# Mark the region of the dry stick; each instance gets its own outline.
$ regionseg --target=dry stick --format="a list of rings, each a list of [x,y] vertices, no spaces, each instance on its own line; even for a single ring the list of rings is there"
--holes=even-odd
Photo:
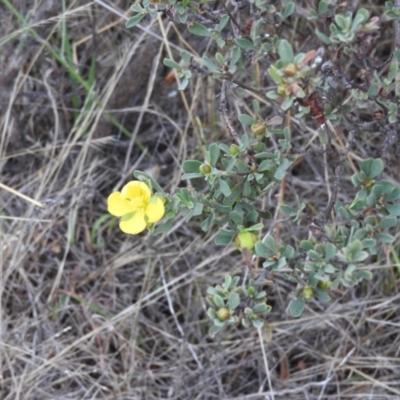
[[[228,84],[226,80],[222,80],[221,96],[221,100],[219,110],[220,113],[223,117],[224,118],[230,132],[232,136],[239,145],[240,145],[240,138],[238,134],[234,128],[227,114],[228,110],[227,111],[226,100],[226,91]]]
[[[1,188],[13,194],[14,195],[19,197],[25,200],[26,201],[31,203],[38,207],[43,208],[45,208],[44,207],[43,203],[37,201],[28,196],[25,195],[16,190],[15,190],[8,186],[2,183],[0,183],[0,188]]]
[[[400,50],[400,21],[395,19],[394,23],[395,37],[395,41],[394,52]],[[396,75],[395,86],[395,93],[398,98],[400,95],[400,71],[398,71]],[[395,5],[396,9],[400,12],[400,0],[395,0]]]
[[[325,211],[325,216],[326,220],[328,220],[334,204],[336,202],[339,189],[339,185],[343,174],[344,165],[348,154],[353,143],[355,139],[355,130],[351,130],[349,133],[346,145],[344,149],[340,154],[337,166],[335,170],[335,179],[333,185],[332,195],[331,196],[327,207]]]
[[[274,393],[272,385],[271,374],[271,372],[269,368],[267,356],[265,349],[264,340],[262,333],[262,329],[257,329],[261,348],[262,352],[265,370],[269,387],[269,393],[271,396],[271,400],[274,400]]]

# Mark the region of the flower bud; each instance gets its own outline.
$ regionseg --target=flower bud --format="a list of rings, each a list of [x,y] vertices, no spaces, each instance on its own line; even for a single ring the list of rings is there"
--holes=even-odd
[[[242,231],[235,237],[234,242],[235,247],[242,251],[245,247],[246,248],[251,251],[259,240],[257,236],[253,233],[252,232]]]
[[[288,86],[288,84],[286,83],[280,83],[277,87],[277,89],[276,90],[279,95],[285,96],[286,94],[286,90]]]
[[[226,308],[221,308],[216,311],[217,318],[221,321],[225,321],[230,318],[231,314],[230,310],[229,310]]]
[[[296,75],[298,71],[297,68],[297,66],[293,63],[288,63],[283,69],[284,75],[288,77],[292,77]]]
[[[260,121],[261,122],[256,122],[252,124],[250,129],[255,136],[259,136],[264,134],[265,133],[266,125],[265,123]]]
[[[307,287],[304,287],[301,293],[303,299],[308,300],[312,298],[314,294],[314,290],[313,287],[309,286],[305,286]]]
[[[324,290],[329,289],[331,285],[331,283],[328,279],[328,281],[324,281],[320,280],[318,282],[318,287]]]
[[[202,164],[199,168],[199,172],[205,175],[210,174],[212,170],[211,166],[208,164]]]
[[[237,155],[240,151],[240,147],[235,144],[231,144],[229,148],[229,151],[231,155]]]

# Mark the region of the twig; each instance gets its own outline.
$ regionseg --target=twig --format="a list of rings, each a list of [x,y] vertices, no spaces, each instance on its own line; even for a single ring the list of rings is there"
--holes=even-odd
[[[348,154],[353,143],[355,139],[355,130],[350,130],[348,138],[346,145],[344,149],[340,154],[337,167],[336,167],[332,193],[327,207],[325,211],[325,216],[326,220],[328,220],[334,204],[336,202],[339,189],[339,185],[343,174],[344,165]]]
[[[400,23],[399,19],[394,21],[395,39],[395,47],[393,53],[392,51],[393,55],[395,52],[400,50]],[[395,93],[398,98],[400,95],[400,82],[399,84],[400,78],[400,72],[399,70],[396,74],[395,85]],[[395,5],[396,9],[400,12],[400,0],[395,0]]]
[[[264,365],[267,377],[269,387],[269,391],[271,396],[271,400],[274,400],[274,394],[270,373],[267,356],[265,350],[264,339],[262,335],[262,329],[258,329],[258,333],[263,357]]]
[[[239,145],[240,145],[240,138],[238,134],[234,128],[231,122],[227,113],[228,111],[226,104],[226,91],[228,84],[226,80],[222,80],[221,97],[220,95],[221,99],[219,110],[220,113],[223,117],[224,118],[230,132],[232,136]]]
[[[0,183],[0,188],[1,188],[25,200],[26,201],[31,203],[38,207],[43,208],[44,208],[44,205],[41,203],[19,192],[4,184]]]

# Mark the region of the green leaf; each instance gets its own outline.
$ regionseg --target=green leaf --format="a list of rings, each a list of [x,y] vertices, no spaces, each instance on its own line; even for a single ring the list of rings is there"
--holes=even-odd
[[[203,163],[197,160],[187,160],[183,162],[182,167],[185,172],[190,173],[199,173],[199,169],[200,167]]]
[[[245,135],[242,135],[240,139],[241,143],[241,148],[247,149],[247,148],[249,144],[249,136],[247,134],[243,134]]]
[[[386,204],[385,207],[389,214],[395,217],[399,217],[400,215],[400,204],[390,205]]]
[[[182,66],[176,62],[170,59],[166,58],[164,58],[163,63],[166,66],[170,68],[176,69],[178,70],[182,70]]]
[[[215,338],[216,334],[218,334],[223,328],[223,326],[216,326],[214,325],[209,328],[208,333],[211,339]]]
[[[208,149],[210,157],[209,162],[212,167],[216,167],[215,166],[220,156],[220,150],[219,146],[215,143],[211,143],[213,144],[210,144],[209,149]]]
[[[238,117],[239,121],[244,124],[247,125],[251,125],[256,122],[255,121],[250,115],[246,114],[240,114]]]
[[[221,179],[218,179],[219,184],[220,188],[220,189],[222,193],[225,197],[229,197],[232,193],[232,192],[227,182],[224,180],[220,178]]]
[[[294,318],[301,316],[305,308],[305,300],[302,298],[297,298],[296,300],[292,300],[290,304],[290,313]]]
[[[316,261],[320,262],[323,261],[321,254],[320,254],[316,251],[312,249],[307,252],[308,257],[313,260]]]
[[[326,291],[322,290],[323,289],[316,288],[315,290],[315,294],[319,301],[326,303],[330,301],[331,299],[331,298]]]
[[[290,245],[288,245],[282,255],[286,258],[289,259],[290,259],[294,258],[295,254],[295,252],[294,248]]]
[[[373,179],[382,173],[384,169],[384,164],[382,160],[383,159],[374,159],[371,164],[369,177]]]
[[[212,62],[209,57],[205,56],[203,56],[202,59],[203,64],[211,71],[221,71],[221,68]]]
[[[250,40],[242,38],[236,38],[235,40],[235,44],[246,51],[251,51],[256,49],[252,42]]]
[[[197,216],[202,214],[203,210],[203,204],[201,203],[195,203],[192,216]]]
[[[367,280],[372,280],[373,276],[372,272],[371,272],[367,270],[359,270],[356,272],[356,276],[359,278],[361,278]]]
[[[295,8],[295,4],[292,2],[291,2],[286,5],[286,6],[282,11],[282,20],[284,20],[289,17],[289,16],[293,14]]]
[[[361,251],[357,253],[352,257],[352,261],[355,262],[361,262],[367,259],[369,255],[369,253],[365,251]]]
[[[376,233],[376,238],[382,242],[385,243],[393,243],[395,239],[392,235],[385,233],[378,233],[377,235]]]
[[[252,309],[253,313],[257,314],[258,313],[264,313],[268,312],[270,308],[267,304],[263,303],[257,303],[259,304],[255,304]]]
[[[285,98],[281,105],[281,109],[285,111],[289,109],[292,105],[294,100],[292,97],[285,97]]]
[[[368,10],[364,8],[359,8],[355,16],[351,25],[351,30],[353,31],[357,29],[357,27],[368,20],[370,14]]]
[[[345,31],[349,29],[351,24],[351,19],[344,16],[342,15],[344,14],[336,14],[334,18],[335,20],[336,25],[343,31]]]
[[[223,30],[229,21],[229,15],[225,14],[223,15],[222,15],[218,26],[217,29],[220,33]]]
[[[230,220],[231,219],[237,226],[239,225],[243,225],[243,215],[235,211],[233,211],[229,213]]]
[[[213,297],[213,301],[215,305],[217,308],[221,308],[225,307],[225,305],[224,301],[221,296],[217,295],[214,295]]]
[[[256,255],[260,257],[266,258],[271,256],[271,254],[268,250],[267,248],[262,242],[258,241],[255,245],[255,249],[254,250]]]
[[[133,17],[128,19],[125,24],[126,28],[131,28],[137,25],[147,14],[147,11],[146,13],[142,13],[138,14]]]
[[[334,267],[332,264],[326,264],[324,268],[324,272],[328,274],[331,274],[335,272],[335,268]]]
[[[272,252],[275,252],[276,247],[275,243],[275,239],[272,236],[268,235],[263,238],[262,242],[266,247],[266,248]]]
[[[228,306],[230,310],[234,310],[235,309],[239,306],[240,302],[240,298],[238,294],[235,292],[231,292],[228,297]]]
[[[393,189],[387,194],[386,198],[386,202],[394,201],[399,199],[400,197],[400,187],[393,187]]]
[[[383,217],[381,221],[379,222],[378,227],[383,229],[397,226],[398,222],[397,218],[393,217]],[[400,205],[399,206],[400,208]]]
[[[257,318],[258,319],[252,319],[251,322],[254,328],[255,327],[257,329],[261,329],[264,325],[264,321],[261,320]]]
[[[193,34],[197,36],[203,36],[210,37],[213,35],[212,34],[208,28],[207,28],[203,25],[197,22],[191,22],[188,26],[188,31]]]
[[[371,167],[373,159],[371,158],[364,160],[361,163],[361,170],[367,178],[368,177],[369,177],[371,171]],[[365,179],[362,176],[361,175],[361,180]],[[361,174],[361,173],[362,172],[358,173]]]
[[[267,70],[268,73],[277,86],[283,82],[283,78],[279,70],[273,65],[271,65]],[[275,91],[274,92],[275,94],[279,96]],[[269,91],[267,94],[268,97],[268,93],[270,93]]]
[[[318,13],[320,16],[328,12],[328,5],[326,1],[321,0],[319,3],[318,8]]]
[[[277,169],[274,175],[274,178],[280,181],[282,179],[283,179],[286,174],[286,171],[290,164],[289,160],[287,159],[283,159],[281,163]]]
[[[181,91],[185,90],[188,85],[190,77],[189,76],[185,76],[180,82],[178,88]],[[190,74],[191,74],[190,71],[186,71]]]
[[[185,50],[184,50],[180,52],[180,55],[184,62],[186,66],[190,65],[190,64],[192,57],[190,53],[189,53]]]
[[[291,44],[285,39],[283,39],[279,41],[278,48],[278,53],[283,64],[284,65],[285,65],[293,61],[294,56],[293,54],[293,50]]]
[[[331,39],[326,35],[317,29],[316,30],[315,32],[317,36],[324,44],[329,45],[332,43]]]
[[[223,55],[221,53],[217,52],[215,55],[215,58],[217,62],[221,67],[225,65],[225,59]]]
[[[325,243],[325,260],[329,260],[331,259],[335,256],[336,252],[336,248],[333,244],[328,242],[329,243]]]
[[[276,265],[273,266],[274,270],[278,270],[286,266],[287,264],[287,262],[286,257],[281,257],[278,261]]]
[[[226,245],[230,243],[235,235],[236,235],[236,232],[235,231],[222,228],[220,228],[217,235],[214,239],[214,243],[217,245]]]
[[[266,97],[270,99],[275,100],[281,97],[275,90],[271,90],[266,93]]]
[[[222,285],[225,290],[228,290],[230,287],[233,281],[232,276],[228,275],[225,275],[224,277],[224,281],[223,285]]]
[[[302,240],[300,243],[300,248],[305,251],[314,250],[314,245],[311,241],[307,240]]]
[[[262,172],[272,170],[274,168],[274,164],[272,160],[265,160],[263,161],[262,161],[257,170],[258,172]]]
[[[233,46],[233,47],[231,50],[231,59],[229,64],[229,68],[230,68],[237,64],[241,57],[241,50],[239,47],[235,46]]]
[[[151,233],[155,235],[159,234],[164,233],[165,233],[170,231],[174,222],[174,219],[170,219],[159,226]]]
[[[356,269],[356,265],[354,264],[349,264],[345,271],[345,275],[348,279],[349,277],[350,276],[351,276]]]
[[[247,232],[252,232],[261,230],[264,226],[262,223],[258,223],[258,224],[253,225],[245,229],[243,230]]]
[[[203,220],[201,224],[201,228],[203,232],[207,232],[210,228],[212,224],[215,217],[213,214],[210,214],[207,218]]]
[[[204,178],[204,175],[200,173],[186,173],[181,176],[181,180],[195,179],[198,178]]]
[[[350,257],[349,259],[352,261],[354,256],[359,252],[362,250],[362,242],[359,240],[355,240],[347,246],[348,252],[348,253]]]
[[[285,204],[281,204],[280,207],[280,211],[287,215],[291,215],[296,214],[296,210],[292,207],[288,205]],[[261,162],[260,167],[262,164]]]

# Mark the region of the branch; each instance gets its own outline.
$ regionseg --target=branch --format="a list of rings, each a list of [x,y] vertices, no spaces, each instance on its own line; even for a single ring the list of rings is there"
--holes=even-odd
[[[337,199],[338,192],[339,190],[339,186],[343,173],[344,166],[346,159],[351,147],[354,142],[355,138],[355,130],[350,130],[345,148],[340,154],[337,166],[335,172],[335,178],[333,186],[332,194],[329,201],[328,205],[325,211],[325,216],[326,220],[329,220],[330,214]]]

